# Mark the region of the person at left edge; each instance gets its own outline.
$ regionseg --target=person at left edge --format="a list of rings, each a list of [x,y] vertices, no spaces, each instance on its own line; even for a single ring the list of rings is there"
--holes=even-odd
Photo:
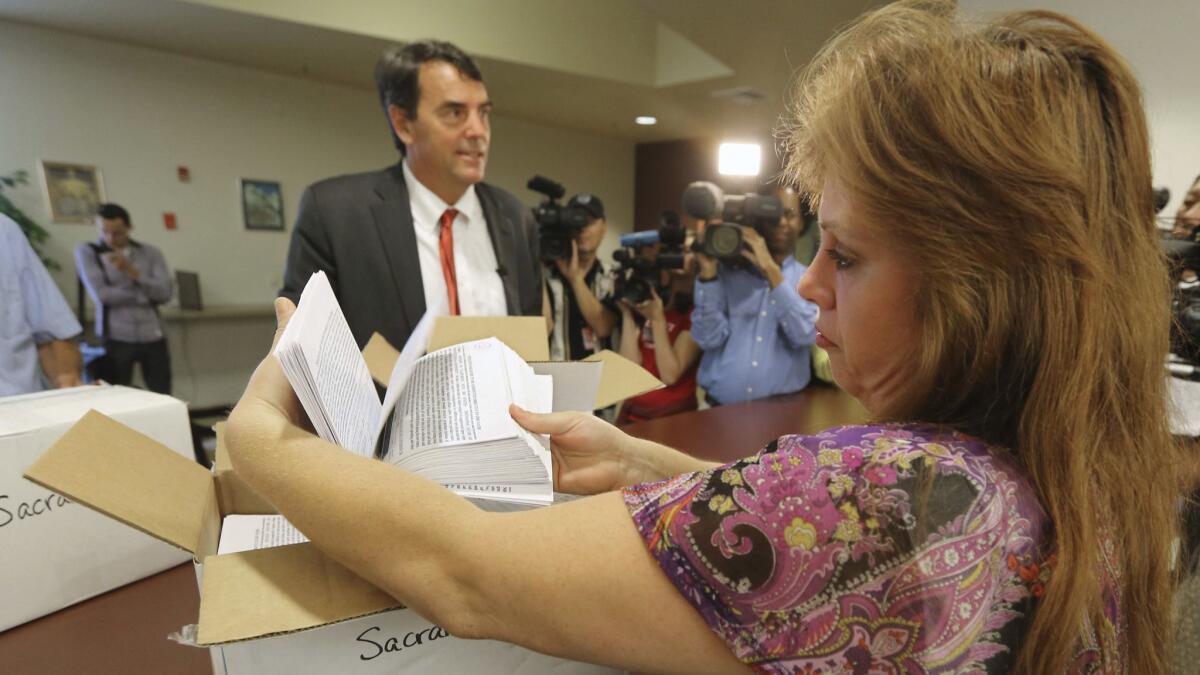
[[[401,162],[384,170],[330,178],[311,185],[302,196],[288,254],[281,296],[297,301],[312,272],[325,271],[360,348],[377,332],[399,349],[428,307],[449,307],[451,315],[543,315],[542,277],[538,258],[536,228],[531,212],[510,193],[483,182],[489,147],[491,102],[476,63],[456,46],[441,41],[424,41],[388,48],[376,63],[375,81]]]
[[[63,297],[17,223],[4,214],[0,214],[0,397],[41,391],[47,382],[56,389],[80,385],[81,360],[76,338],[83,331]]]

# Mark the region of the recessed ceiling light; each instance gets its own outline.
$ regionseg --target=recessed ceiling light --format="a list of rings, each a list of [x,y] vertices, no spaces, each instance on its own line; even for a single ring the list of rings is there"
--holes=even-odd
[[[657,118],[653,116],[637,116],[635,119],[636,124],[646,126],[655,125],[657,122]]]
[[[753,143],[720,143],[718,157],[718,170],[721,175],[748,176],[755,176],[759,174],[761,161],[761,145]]]

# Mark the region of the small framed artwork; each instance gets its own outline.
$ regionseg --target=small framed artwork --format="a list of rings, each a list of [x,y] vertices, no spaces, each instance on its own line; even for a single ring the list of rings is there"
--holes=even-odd
[[[59,223],[92,223],[98,206],[105,201],[103,182],[100,170],[94,166],[44,160],[40,162],[47,208],[52,220]]]
[[[240,183],[241,199],[245,230],[267,230],[284,231],[285,225],[280,182],[241,178]]]

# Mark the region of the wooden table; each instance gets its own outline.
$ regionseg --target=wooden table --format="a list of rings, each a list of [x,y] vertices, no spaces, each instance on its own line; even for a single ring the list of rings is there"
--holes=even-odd
[[[770,441],[787,434],[808,434],[839,425],[863,422],[867,419],[867,413],[856,400],[841,390],[830,386],[813,385],[799,393],[696,411],[627,425],[622,429],[632,435],[661,443],[707,460],[729,462],[754,454]]]
[[[190,562],[8,630],[0,634],[0,672],[25,675],[169,673],[183,675],[212,675],[212,663],[207,649],[182,646],[167,639],[167,635],[197,620],[199,601],[195,570]]]
[[[182,646],[168,640],[167,635],[197,620],[199,601],[194,569],[189,563],[131,584],[0,634],[0,673],[43,674],[167,673],[184,675],[212,673],[208,650]],[[629,433],[675,447],[705,459],[728,462],[753,454],[772,438],[791,433],[811,433],[832,426],[863,421],[866,413],[851,397],[832,387],[813,386],[799,394],[721,407],[632,424],[625,428]]]

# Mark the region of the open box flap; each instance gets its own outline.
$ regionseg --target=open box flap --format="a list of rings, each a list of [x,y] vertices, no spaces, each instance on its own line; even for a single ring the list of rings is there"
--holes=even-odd
[[[495,337],[514,351],[526,362],[550,360],[545,318],[540,316],[465,317],[461,316],[443,316],[436,319],[427,352],[431,352],[446,347],[491,337]]]
[[[605,408],[625,399],[666,386],[640,365],[610,350],[604,350],[582,360],[585,362],[599,362],[604,364],[601,378],[596,394],[594,409]]]
[[[373,380],[379,385],[384,387],[388,385],[393,368],[400,354],[398,350],[393,346],[380,334],[376,332],[371,337],[362,351],[363,356]]]
[[[529,364],[538,375],[549,375],[553,377],[553,400],[551,409],[555,412],[572,411],[591,412],[602,377],[603,363],[587,363],[580,361],[542,361]]]
[[[402,603],[330,558],[310,543],[230,554],[210,556],[204,559],[197,643],[206,646],[252,639],[308,629],[402,607]]]
[[[25,478],[117,520],[196,555],[215,550],[220,525],[215,491],[210,474],[203,467],[150,438],[92,409],[83,416],[26,471]]]
[[[232,465],[225,447],[224,439],[226,426],[226,421],[218,421],[212,427],[215,437],[216,448],[214,453],[213,464],[213,472],[216,473],[224,472],[233,470]]]
[[[587,411],[605,408],[622,400],[666,386],[639,365],[610,350],[604,350],[579,362],[549,362],[544,320],[539,317],[438,317],[430,340],[429,351],[463,342],[495,336],[515,351],[540,374],[551,374],[556,378],[554,411],[570,410]],[[374,380],[384,386],[388,383],[399,352],[376,332],[362,351]]]
[[[549,361],[549,351],[544,318],[520,316],[486,317],[457,317],[438,317],[435,321],[427,352],[462,343],[491,337],[495,337],[512,349],[525,361]],[[363,355],[373,379],[382,386],[388,386],[394,365],[400,354],[399,350],[378,333],[374,333],[363,350]]]

